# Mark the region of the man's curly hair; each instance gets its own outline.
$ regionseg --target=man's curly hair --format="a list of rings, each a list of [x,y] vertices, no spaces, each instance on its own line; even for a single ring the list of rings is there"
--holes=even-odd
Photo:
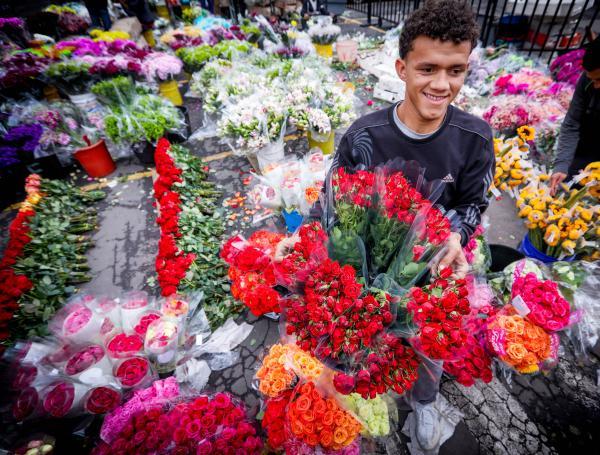
[[[451,41],[457,44],[466,41],[470,41],[473,49],[476,45],[479,34],[479,28],[470,5],[465,0],[427,0],[421,7],[413,12],[406,21],[400,35],[399,48],[400,57],[404,59],[412,48],[413,41],[419,36],[423,36],[444,41]]]

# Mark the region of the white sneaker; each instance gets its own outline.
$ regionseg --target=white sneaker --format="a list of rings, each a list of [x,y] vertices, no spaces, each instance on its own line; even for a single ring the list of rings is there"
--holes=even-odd
[[[419,445],[424,451],[429,451],[438,447],[441,435],[441,430],[440,415],[438,411],[435,407],[435,402],[433,403],[425,404],[415,403],[416,434],[416,438]]]

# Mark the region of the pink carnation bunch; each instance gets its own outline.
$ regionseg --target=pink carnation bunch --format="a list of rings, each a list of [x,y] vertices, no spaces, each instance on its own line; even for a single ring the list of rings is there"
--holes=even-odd
[[[149,81],[164,81],[172,78],[181,72],[183,65],[180,59],[170,54],[159,52],[155,52],[147,55],[142,64],[142,72]]]

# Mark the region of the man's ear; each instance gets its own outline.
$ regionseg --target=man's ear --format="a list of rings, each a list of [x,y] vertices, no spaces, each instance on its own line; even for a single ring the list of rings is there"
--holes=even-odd
[[[404,59],[398,58],[395,63],[395,68],[398,75],[401,80],[405,82],[407,77],[406,74],[406,63]]]

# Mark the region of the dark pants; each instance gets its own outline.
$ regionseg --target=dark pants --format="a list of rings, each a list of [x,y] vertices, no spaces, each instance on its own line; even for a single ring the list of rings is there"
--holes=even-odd
[[[112,24],[109,13],[107,8],[93,8],[87,7],[89,13],[93,27],[101,28],[105,30],[109,30],[111,28]]]
[[[436,401],[439,390],[441,377],[443,373],[443,361],[432,360],[422,357],[421,358],[421,363],[418,370],[418,378],[413,387],[412,392],[412,399],[421,404],[427,404]]]

